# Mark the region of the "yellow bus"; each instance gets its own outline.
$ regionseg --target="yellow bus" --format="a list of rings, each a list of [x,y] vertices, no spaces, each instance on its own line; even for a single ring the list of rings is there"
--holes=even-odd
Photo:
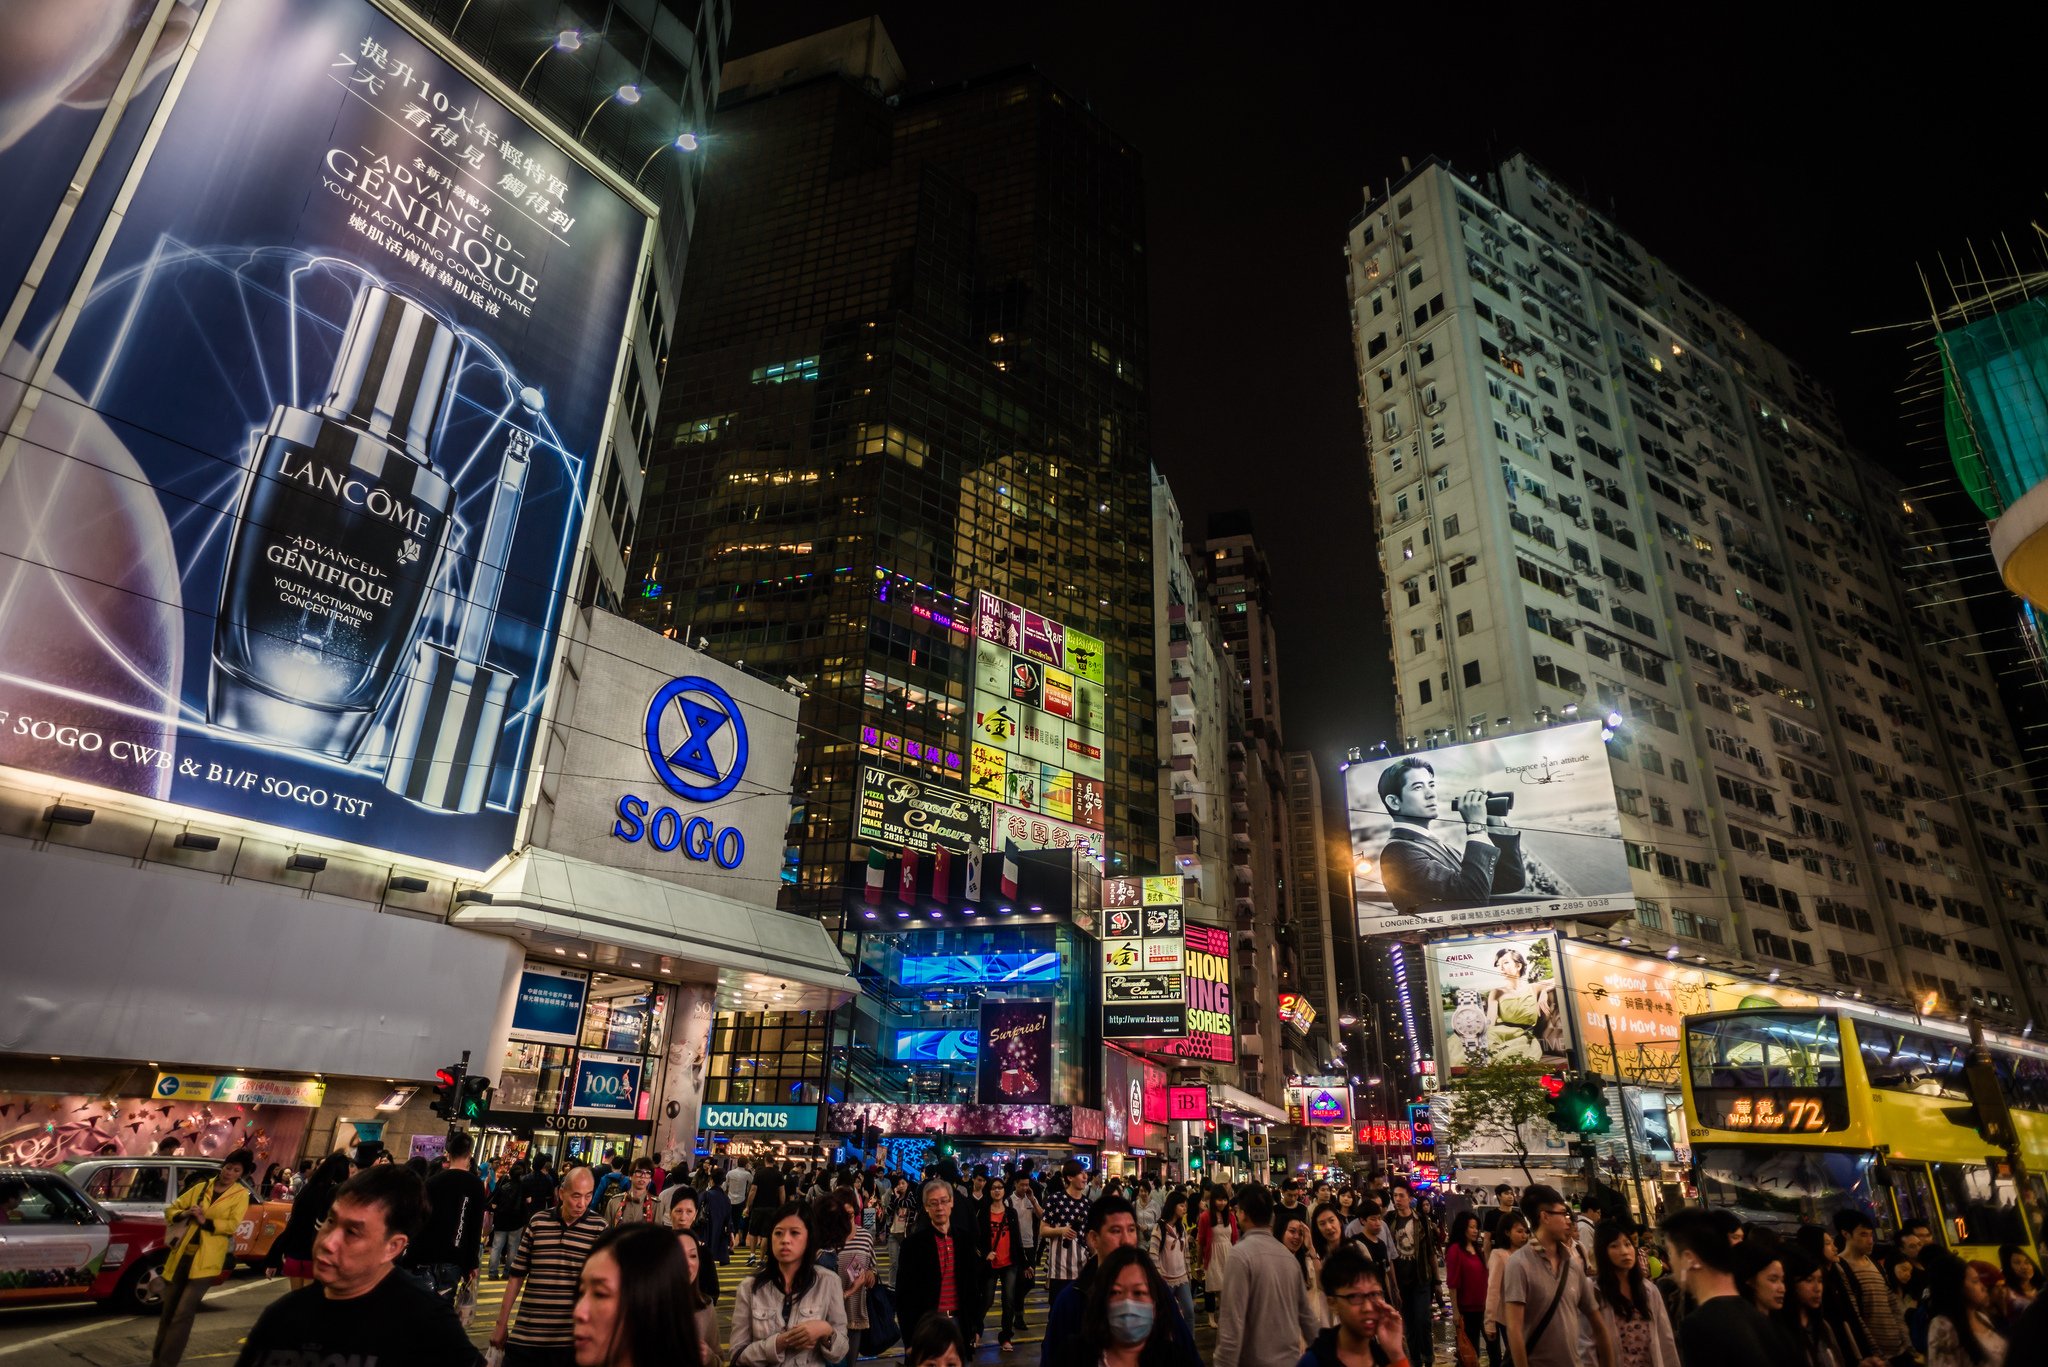
[[[2037,1230],[2048,1199],[2048,1048],[2015,1036],[1987,1034],[1986,1040],[2018,1130],[2028,1190],[2018,1191],[2007,1161],[1978,1135],[1964,1077],[1970,1046],[1967,1028],[1882,1009],[1837,1004],[1809,1009],[1747,1009],[1690,1015],[1683,1020],[1686,1066],[1681,1075],[1695,1183],[1702,1202],[1766,1224],[1828,1223],[1837,1209],[1859,1208],[1877,1219],[1880,1241],[1893,1237],[1906,1220],[1925,1218],[1946,1246],[1966,1257],[1997,1262],[2000,1244],[2031,1244],[2015,1204],[2024,1200]]]

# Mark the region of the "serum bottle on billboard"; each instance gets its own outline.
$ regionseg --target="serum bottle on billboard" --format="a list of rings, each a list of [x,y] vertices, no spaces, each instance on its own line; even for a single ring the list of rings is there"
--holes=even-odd
[[[407,668],[447,533],[453,489],[430,460],[460,367],[462,340],[450,326],[408,298],[370,285],[358,294],[323,402],[311,411],[281,403],[254,445],[228,553],[216,626],[208,714],[214,724],[338,758],[352,757],[402,669]]]

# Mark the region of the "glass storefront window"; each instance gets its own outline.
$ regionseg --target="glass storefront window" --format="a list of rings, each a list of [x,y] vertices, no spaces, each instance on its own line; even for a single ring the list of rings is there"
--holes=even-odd
[[[645,1054],[656,1052],[662,1047],[668,996],[649,981],[616,978],[603,972],[593,976],[580,1039],[583,1047],[614,1052]]]
[[[569,1047],[510,1041],[492,1100],[493,1110],[550,1112],[562,1110],[571,1065],[572,1051]]]

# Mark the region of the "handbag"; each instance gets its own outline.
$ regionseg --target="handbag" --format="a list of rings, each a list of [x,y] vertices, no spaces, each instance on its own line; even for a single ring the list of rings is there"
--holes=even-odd
[[[870,1357],[877,1356],[896,1346],[903,1339],[897,1316],[894,1294],[886,1284],[878,1280],[867,1292],[867,1326],[859,1332],[860,1356]]]
[[[1478,1367],[1478,1354],[1467,1333],[1461,1316],[1455,1321],[1456,1335],[1456,1360],[1459,1367]]]

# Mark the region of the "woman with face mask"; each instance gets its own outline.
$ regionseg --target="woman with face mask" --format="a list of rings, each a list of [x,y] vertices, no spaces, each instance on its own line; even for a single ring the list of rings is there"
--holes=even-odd
[[[1171,1293],[1151,1259],[1142,1249],[1127,1246],[1116,1249],[1101,1263],[1083,1313],[1077,1367],[1202,1367],[1192,1347],[1179,1341],[1174,1332],[1175,1312],[1171,1304]]]

